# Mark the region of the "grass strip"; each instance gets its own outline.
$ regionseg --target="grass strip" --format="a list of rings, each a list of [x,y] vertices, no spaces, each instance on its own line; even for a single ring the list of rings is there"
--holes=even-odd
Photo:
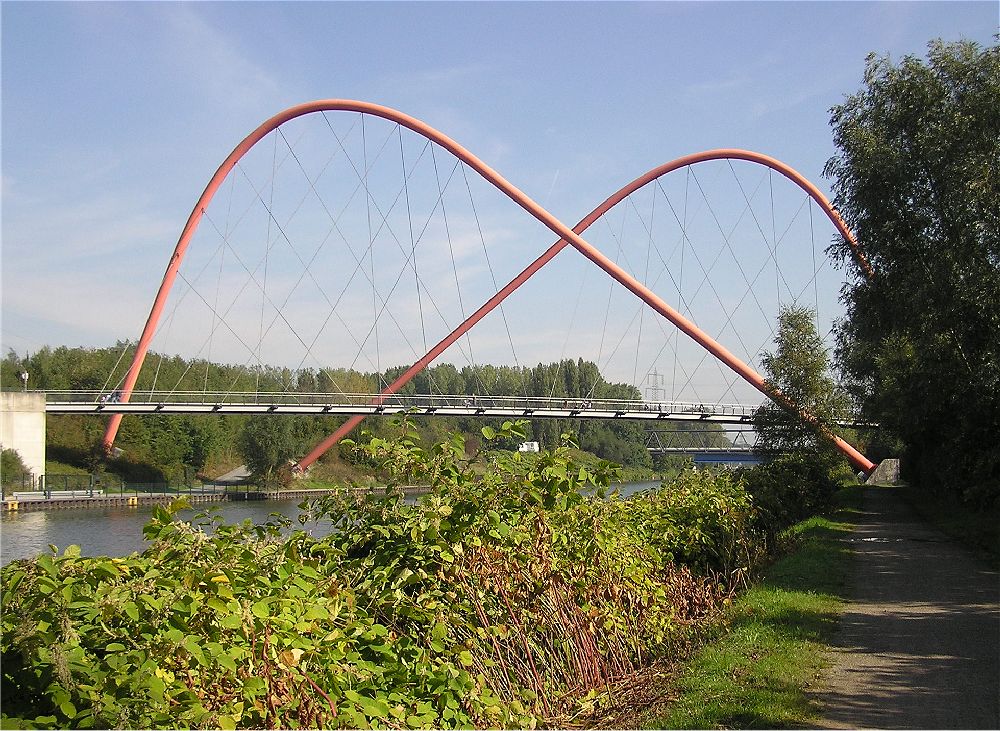
[[[679,697],[665,713],[644,723],[647,728],[777,728],[801,727],[816,717],[818,709],[807,692],[824,665],[824,652],[835,629],[850,579],[852,550],[841,539],[850,532],[860,505],[861,489],[853,486],[838,493],[836,510],[828,516],[810,518],[794,526],[789,533],[794,542],[794,550],[771,566],[762,581],[737,599],[727,610],[714,637],[693,655],[677,679],[675,689]]]
[[[88,470],[65,463],[55,460],[47,459],[45,465],[46,475],[71,475],[88,476],[91,474]]]

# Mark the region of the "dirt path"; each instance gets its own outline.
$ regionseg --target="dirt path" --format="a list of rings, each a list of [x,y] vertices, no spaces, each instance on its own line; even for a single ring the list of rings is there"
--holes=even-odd
[[[851,539],[858,553],[852,599],[843,615],[830,668],[818,697],[826,710],[818,725],[830,728],[940,729],[1000,729],[1000,575],[918,519],[890,488],[869,488],[865,494],[865,510]]]

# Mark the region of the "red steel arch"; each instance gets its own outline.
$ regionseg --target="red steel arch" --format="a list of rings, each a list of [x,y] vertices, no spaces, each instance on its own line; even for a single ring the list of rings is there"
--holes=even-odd
[[[189,216],[169,262],[121,390],[121,401],[129,400],[150,343],[187,248],[209,203],[233,167],[262,138],[285,122],[310,113],[329,111],[349,111],[373,115],[402,125],[449,151],[560,237],[558,241],[383,391],[378,402],[395,392],[570,243],[576,249],[768,397],[796,412],[805,420],[818,426],[855,466],[867,473],[876,466],[862,454],[780,393],[769,388],[759,374],[582,238],[580,234],[594,221],[632,192],[670,171],[702,161],[717,159],[740,159],[766,165],[792,180],[816,201],[848,241],[865,273],[870,275],[871,271],[848,228],[820,191],[793,169],[768,156],[741,150],[715,150],[684,157],[650,171],[612,195],[572,230],[457,142],[421,121],[391,108],[362,101],[333,99],[310,102],[292,107],[265,121],[236,147],[214,174]],[[299,461],[298,467],[303,470],[358,424],[364,418],[356,415]],[[114,415],[109,422],[103,441],[104,447],[110,451],[122,417]]]
[[[652,169],[621,188],[596,208],[573,229],[580,234],[592,223],[634,192],[668,173],[703,162],[721,160],[740,160],[761,165],[781,174],[808,194],[820,207],[849,245],[856,262],[866,277],[872,278],[873,271],[854,236],[839,214],[822,192],[799,172],[777,159],[761,153],[735,148],[720,148],[686,155]]]
[[[859,266],[868,278],[873,271],[849,229],[821,191],[797,171],[773,157],[750,151],[732,148],[711,150],[687,155],[653,169],[616,191],[577,224],[572,231],[579,236],[597,220],[628,196],[667,173],[702,162],[726,159],[738,159],[762,165],[778,172],[796,184],[813,198],[847,241]],[[572,241],[562,237],[467,319],[381,392],[378,404],[400,389],[540,269]],[[783,396],[767,389],[762,377],[717,343],[718,352],[707,346],[704,341],[715,341],[691,324],[704,339],[697,338],[668,315],[664,315],[768,397],[798,413],[800,417],[818,427],[845,455],[853,464],[867,473],[876,466],[849,444]],[[297,465],[304,470],[330,448],[352,431],[365,417],[359,415],[350,418],[345,424],[311,450]],[[607,272],[622,284],[629,286],[606,268]],[[622,272],[626,278],[633,279],[626,273]],[[652,306],[647,298],[639,296]]]

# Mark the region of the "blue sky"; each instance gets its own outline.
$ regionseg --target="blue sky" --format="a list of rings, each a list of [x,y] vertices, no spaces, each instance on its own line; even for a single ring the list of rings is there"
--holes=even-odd
[[[137,337],[175,240],[204,184],[236,143],[265,118],[300,101],[338,97],[373,101],[400,109],[448,133],[571,226],[616,188],[653,166],[687,153],[717,147],[745,147],[779,157],[828,190],[820,172],[832,149],[828,109],[860,86],[866,53],[923,55],[930,38],[967,38],[990,45],[997,30],[996,2],[559,3],[2,3],[2,348],[25,353],[47,344],[101,346]],[[511,252],[511,272],[552,241],[536,227],[523,247],[500,247],[495,260]],[[519,223],[496,223],[511,240],[524,238]],[[558,339],[556,325],[539,340]],[[239,361],[241,354],[216,351],[222,357]]]

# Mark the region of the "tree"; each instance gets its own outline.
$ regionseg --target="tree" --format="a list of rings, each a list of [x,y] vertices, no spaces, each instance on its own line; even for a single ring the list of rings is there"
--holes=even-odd
[[[31,471],[24,463],[19,453],[13,449],[3,449],[0,455],[0,477],[4,486],[10,486],[15,488],[25,486],[34,487],[34,477]]]
[[[795,305],[781,306],[778,318],[778,330],[774,340],[777,347],[774,353],[766,353],[760,358],[768,386],[779,391],[801,408],[816,418],[817,422],[828,426],[847,409],[847,400],[830,375],[827,352],[816,330],[813,310]],[[754,414],[754,428],[758,435],[758,450],[766,454],[778,452],[805,452],[827,456],[835,455],[835,448],[829,440],[822,435],[816,425],[805,421],[798,414],[770,401],[761,406]]]
[[[24,370],[25,366],[22,360],[13,349],[8,349],[7,354],[0,363],[0,387],[9,390],[17,389],[23,386],[20,375]]]
[[[808,421],[798,414],[774,402],[766,402],[755,412],[753,422],[758,438],[755,450],[768,460],[752,469],[746,474],[747,488],[762,513],[762,520],[774,530],[821,510],[827,505],[841,479],[849,476],[845,461],[824,430],[833,431],[833,421],[846,410],[849,400],[830,375],[828,354],[816,330],[813,310],[795,305],[786,305],[779,310],[775,352],[763,354],[761,361],[768,387],[779,391],[816,420]]]
[[[239,451],[254,478],[266,484],[273,479],[277,470],[286,464],[294,455],[298,446],[291,418],[279,416],[255,416],[248,420],[239,438]]]
[[[204,468],[220,439],[219,423],[216,418],[208,417],[203,417],[198,420],[188,419],[186,423],[188,451],[185,456],[185,463],[193,467],[196,472],[200,471]]]
[[[987,502],[1000,498],[1000,354],[1000,46],[984,48],[972,42],[945,43],[931,42],[927,61],[907,55],[895,66],[888,58],[869,56],[862,89],[831,110],[837,154],[827,164],[825,172],[834,178],[835,203],[854,232],[875,274],[870,279],[857,275],[844,291],[847,316],[838,331],[837,362],[869,419],[879,422],[888,439],[898,438],[904,447],[904,469],[911,480],[925,486],[950,485],[966,497]],[[850,254],[844,241],[830,247],[842,259]]]

